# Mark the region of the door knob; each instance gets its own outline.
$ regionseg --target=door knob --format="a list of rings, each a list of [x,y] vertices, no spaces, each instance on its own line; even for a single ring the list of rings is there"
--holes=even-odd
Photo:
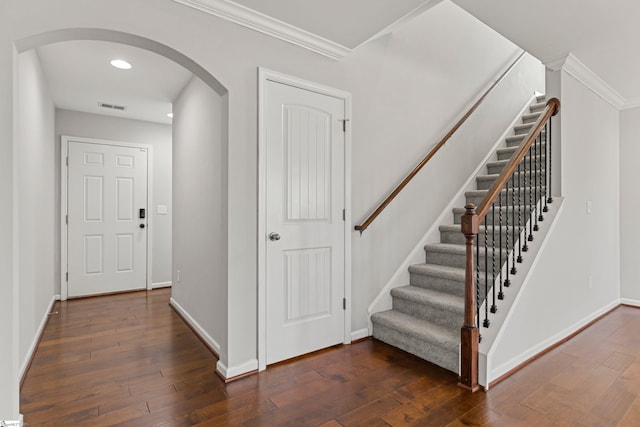
[[[270,236],[268,236],[271,241],[276,241],[280,240],[280,235],[274,232],[273,232],[268,235]]]
[[[145,224],[141,224],[138,226],[142,229],[146,228],[145,227]]]

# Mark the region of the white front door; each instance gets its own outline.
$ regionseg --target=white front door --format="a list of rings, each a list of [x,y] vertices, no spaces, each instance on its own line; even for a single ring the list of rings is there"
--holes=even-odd
[[[345,136],[341,119],[345,118],[345,104],[344,100],[268,80],[265,96],[266,158],[266,297],[266,363],[269,364],[344,342],[345,312],[343,306],[345,291],[344,275],[345,267],[343,210],[345,201]]]
[[[147,199],[147,149],[141,148],[68,141],[68,212],[67,238],[68,242],[68,296],[73,297],[142,289],[146,289],[147,277],[147,218],[148,214]]]

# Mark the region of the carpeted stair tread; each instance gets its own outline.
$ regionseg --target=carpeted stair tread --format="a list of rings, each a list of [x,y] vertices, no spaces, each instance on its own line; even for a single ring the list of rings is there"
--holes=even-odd
[[[513,206],[506,206],[506,205],[501,208],[497,207],[494,214],[494,219],[498,224],[500,211],[502,211],[504,222],[506,223],[507,219],[506,219],[509,214],[509,221],[512,222],[513,213]],[[454,224],[460,225],[461,221],[461,217],[467,212],[464,208],[454,208],[452,211],[454,218]],[[525,217],[529,215],[530,210],[525,204],[520,212],[521,217]],[[491,216],[492,212],[490,211],[487,215],[489,219],[487,220],[491,222]]]
[[[481,190],[469,190],[465,192],[465,197],[484,197],[488,193],[489,189],[483,189]],[[529,187],[515,187],[517,188],[509,187],[508,193],[511,194],[514,190],[517,193],[526,189],[529,193]],[[539,187],[538,185],[538,192],[545,189],[545,186]],[[500,190],[503,195],[507,193],[507,189]]]
[[[394,310],[389,310],[373,314],[371,318],[372,322],[383,324],[389,328],[399,332],[429,343],[434,344],[447,350],[453,352],[458,352],[460,337],[460,331],[453,331],[447,328],[419,318]]]
[[[497,180],[501,175],[496,173],[494,174],[485,174],[476,176],[476,182],[480,183],[483,182],[491,182]],[[516,172],[512,175],[515,176],[517,181],[520,176],[522,182],[525,173],[527,174],[527,180],[530,172],[523,172],[520,173]],[[534,172],[538,177],[544,173],[544,170],[539,169]]]
[[[501,159],[503,160],[498,160],[487,162],[487,168],[490,168],[488,169],[499,167],[504,168],[510,161],[510,159]],[[542,155],[533,156],[533,161],[536,162],[546,159],[544,154]],[[529,161],[527,158],[526,160],[527,166]],[[523,163],[524,165],[525,161],[523,158],[522,165]]]
[[[439,230],[442,234],[442,232],[459,232],[462,236],[461,226],[457,224],[446,224],[439,226]],[[483,224],[479,224],[479,234],[483,234],[486,228],[488,234],[491,235],[495,228],[496,235],[501,227],[497,224],[494,226],[490,224],[486,226]],[[513,227],[509,226],[508,228],[504,223],[502,227],[503,231],[503,234],[507,232],[511,233]],[[451,243],[450,241],[446,243]]]
[[[546,102],[539,102],[530,106],[530,109],[529,107],[530,112],[540,112],[544,110],[546,106]]]
[[[432,244],[428,244],[424,247],[426,252],[435,252],[450,255],[454,255],[466,257],[466,244],[446,243],[434,243]],[[506,252],[503,252],[503,255],[506,255]],[[484,256],[483,252],[480,257]]]
[[[446,254],[454,254],[456,255],[461,254],[465,254],[466,249],[464,244],[440,243],[431,243],[424,246],[425,251],[429,251],[441,253]]]
[[[530,123],[534,122],[540,117],[541,113],[542,112],[537,112],[533,113],[523,114],[522,119],[523,123]]]
[[[490,189],[483,189],[479,190],[470,190],[465,192],[465,196],[467,200],[474,199],[480,199],[481,202],[488,193]],[[505,197],[511,197],[513,192],[517,196],[520,191],[524,195],[526,189],[527,196],[530,191],[528,187],[518,187],[516,188],[509,188],[508,193],[506,189],[501,190],[500,193],[505,201]],[[538,185],[538,192],[544,191],[546,188],[545,186],[539,187]],[[479,203],[473,203],[477,206],[479,206]],[[522,201],[523,203],[526,201]]]
[[[464,313],[464,298],[456,295],[415,286],[409,285],[395,288],[391,291],[391,295],[396,298],[400,298],[437,309],[456,313],[463,317]]]
[[[523,134],[527,134],[533,126],[534,123],[524,123],[526,124],[522,124],[514,126],[514,131],[516,135]]]
[[[527,135],[522,134],[520,135],[513,135],[506,138],[506,142],[508,146],[518,146],[525,139],[523,138]]]
[[[465,275],[465,269],[459,268],[425,263],[423,264],[417,264],[409,266],[409,272],[417,274],[442,277],[449,280],[460,281],[464,281]]]
[[[499,160],[504,160],[505,158],[509,158],[510,160],[511,156],[520,148],[517,146],[512,146],[514,147],[501,148],[497,149],[496,153]]]

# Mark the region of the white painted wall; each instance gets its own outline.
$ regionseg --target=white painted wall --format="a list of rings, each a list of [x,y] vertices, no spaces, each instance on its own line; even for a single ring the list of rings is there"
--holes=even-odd
[[[620,111],[620,227],[622,231],[620,237],[620,250],[621,258],[620,262],[621,276],[621,297],[629,303],[640,305],[640,280],[637,273],[636,268],[640,259],[640,228],[637,224],[637,214],[640,210],[640,192],[637,187],[640,182],[640,108]]]
[[[220,355],[221,363],[228,364],[226,352],[219,351],[227,348],[227,199],[226,186],[227,144],[223,142],[224,130],[222,123],[223,98],[194,76],[173,103],[173,189],[174,212],[173,223],[173,279],[172,298],[198,325],[199,332],[208,335],[207,340]]]
[[[32,50],[19,55],[18,125],[17,164],[18,194],[19,294],[19,354],[20,372],[24,371],[35,348],[40,331],[48,315],[48,309],[53,302],[54,290],[54,256],[56,249],[54,244],[55,224],[52,213],[55,209],[54,130],[55,107],[37,54]]]
[[[228,89],[228,117],[222,121],[228,124],[228,243],[226,255],[228,316],[226,357],[228,367],[241,366],[256,358],[257,250],[257,67],[261,66],[351,92],[353,96],[353,219],[357,220],[365,215],[436,140],[470,100],[517,52],[514,46],[448,1],[443,2],[392,35],[375,40],[342,62],[337,62],[259,33],[187,8],[169,0],[95,0],[89,3],[83,0],[11,0],[0,5],[0,90],[0,175],[0,199],[7,202],[7,209],[0,212],[0,263],[0,289],[7,298],[12,297],[12,199],[12,126],[13,108],[11,95],[14,42],[24,50],[35,35],[58,30],[85,28],[97,28],[135,34],[173,48],[200,65],[202,69],[221,81],[220,94]],[[416,212],[394,207],[386,216],[398,220],[392,225],[375,225],[379,230],[365,242],[353,233],[353,329],[366,328],[366,308],[378,289],[437,214],[442,182],[426,172],[410,192],[419,203]],[[5,310],[0,316],[10,316],[0,323],[0,337],[11,341],[17,324]],[[15,402],[15,389],[0,389],[0,402]],[[418,217],[418,229],[409,231],[405,226]],[[10,403],[0,409],[10,414],[17,406]],[[1,363],[2,374],[12,365]],[[6,376],[11,379],[14,371],[10,367]]]
[[[151,230],[153,258],[152,273],[152,283],[166,285],[171,283],[171,253],[172,237],[171,233],[172,211],[172,130],[170,125],[79,112],[61,109],[56,109],[56,138],[55,142],[56,158],[56,205],[55,212],[57,228],[56,237],[56,293],[60,294],[60,219],[60,135],[92,138],[151,145],[153,149],[153,198],[154,206],[150,207],[149,214],[153,215],[153,226]],[[168,206],[167,215],[159,215],[156,210],[158,205]]]
[[[16,184],[17,159],[13,148],[17,145],[17,121],[18,99],[17,94],[18,56],[15,48],[10,41],[8,27],[0,24],[0,198],[2,205],[0,212],[0,293],[4,302],[0,315],[0,342],[4,343],[4,351],[0,351],[0,384],[4,385],[0,390],[0,419],[18,419],[19,409],[19,349],[18,286],[18,263],[17,227],[14,228],[14,220],[17,216],[17,192],[13,189]],[[8,10],[7,3],[3,2],[0,5],[0,17],[7,16]]]
[[[539,351],[563,338],[604,311],[617,305],[620,295],[620,185],[619,113],[616,109],[574,78],[562,70],[561,81],[561,93],[562,195],[565,199],[555,230],[549,237],[530,276],[519,301],[513,306],[511,320],[494,346],[489,381],[493,380],[533,355],[529,352],[534,348]],[[592,214],[586,213],[586,201],[592,201]]]

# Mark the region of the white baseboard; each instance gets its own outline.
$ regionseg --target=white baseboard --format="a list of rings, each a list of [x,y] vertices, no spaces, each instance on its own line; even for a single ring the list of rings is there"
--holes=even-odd
[[[1,420],[0,422],[0,426],[11,427],[23,427],[24,423],[23,422],[23,415],[19,413],[19,419],[17,420]]]
[[[21,364],[18,378],[23,379],[30,362],[33,356],[42,336],[45,327],[57,296],[59,300],[59,296],[54,295],[51,299],[46,310],[37,330],[33,340]]]
[[[363,328],[363,329],[352,331],[350,335],[351,339],[351,341],[354,341],[369,337],[370,336],[368,328]]]
[[[154,289],[170,287],[172,286],[172,282],[170,281],[166,282],[162,282],[152,283],[152,289]]]
[[[59,294],[58,294],[54,295],[55,302],[56,301],[60,301],[61,299],[61,295]]]
[[[235,366],[228,367],[219,360],[216,365],[216,370],[225,380],[240,376],[258,370],[258,359],[251,359],[243,363]]]
[[[620,304],[620,300],[616,300],[594,312],[565,329],[537,344],[531,347],[526,351],[506,362],[500,366],[490,370],[489,376],[486,387],[487,390],[489,384],[530,359],[571,335],[600,316],[615,308]]]
[[[218,358],[222,350],[220,346],[189,313],[185,311],[183,307],[172,297],[170,300],[170,304],[183,319],[217,356]]]
[[[622,304],[636,307],[640,307],[640,300],[629,299],[625,298],[621,298],[620,300],[620,304]]]

